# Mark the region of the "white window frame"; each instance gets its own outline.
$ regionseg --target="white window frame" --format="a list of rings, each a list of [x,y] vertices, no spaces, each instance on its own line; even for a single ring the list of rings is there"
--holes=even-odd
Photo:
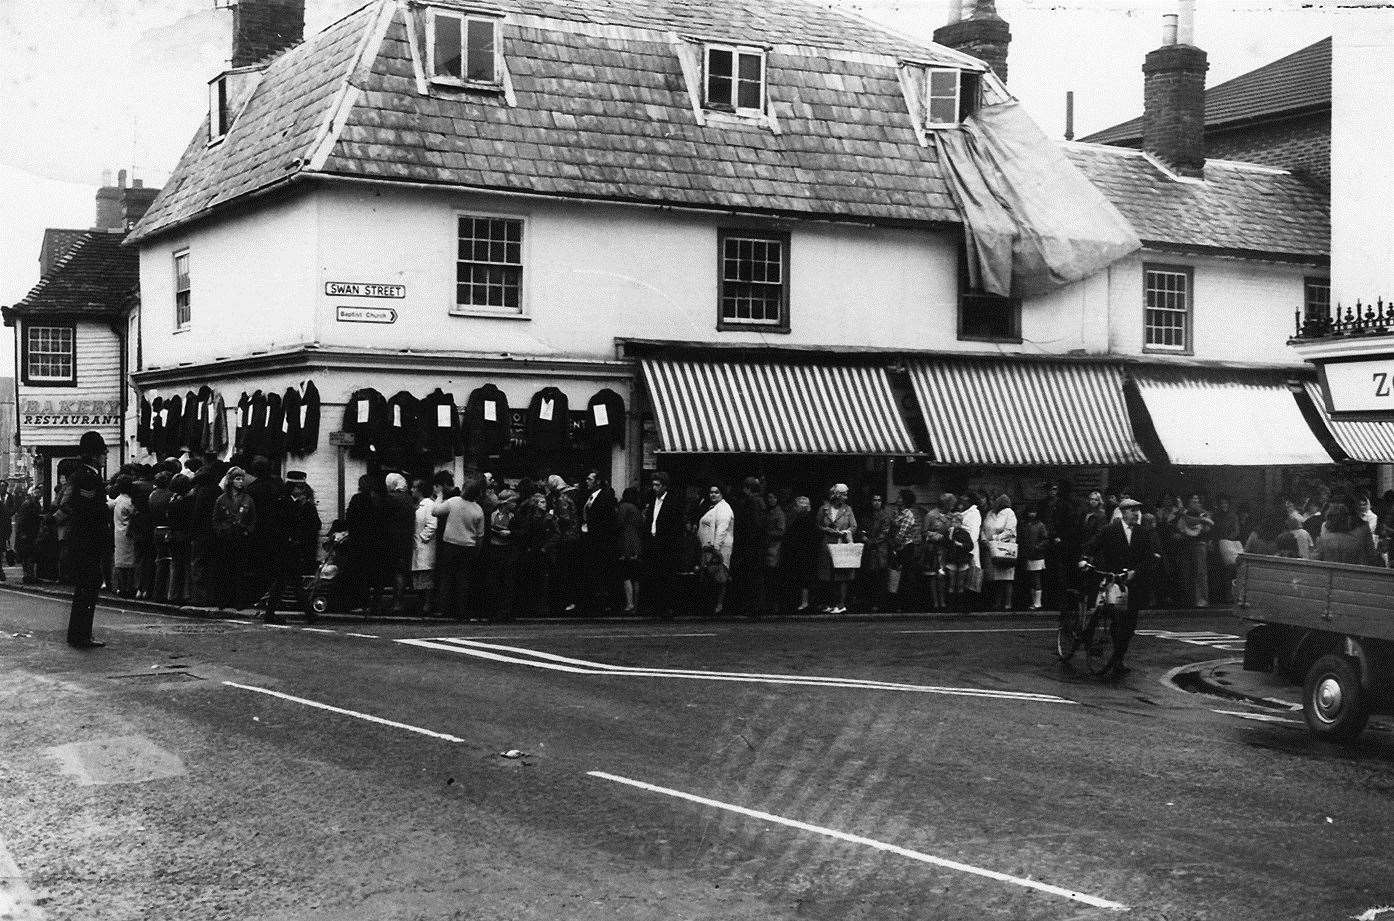
[[[1143,268],[1143,351],[1176,354],[1191,354],[1193,350],[1195,306],[1194,271],[1192,267],[1172,264],[1144,263]],[[1185,290],[1185,309],[1149,306],[1148,293],[1153,290],[1149,280],[1152,274],[1159,274],[1184,278]],[[1153,326],[1148,311],[1157,311],[1182,315],[1182,344],[1154,343],[1152,339]]]
[[[953,128],[961,125],[963,113],[963,101],[961,97],[963,70],[958,68],[936,67],[926,67],[925,79],[924,118],[925,127],[931,129]],[[945,73],[953,75],[954,118],[950,121],[937,121],[932,118],[932,101],[937,98],[949,98],[945,96],[932,96],[933,75],[937,73]]]
[[[703,107],[713,111],[733,112],[736,116],[754,118],[763,117],[767,107],[767,62],[765,49],[759,47],[717,43],[708,43],[703,46],[702,89]],[[732,54],[732,66],[731,83],[732,95],[730,104],[714,103],[710,96],[710,64],[712,51],[723,51]],[[739,105],[740,91],[740,55],[756,56],[760,63],[759,90],[760,103],[758,108],[743,107]]]
[[[229,99],[226,75],[221,75],[209,82],[209,145],[211,146],[221,141],[228,132],[232,119],[229,110]]]
[[[502,88],[502,18],[498,15],[479,12],[445,10],[433,7],[429,9],[426,24],[426,69],[429,82],[462,87],[498,89]],[[465,76],[470,70],[468,58],[468,31],[470,22],[481,22],[489,24],[493,30],[493,76],[489,81],[469,80]],[[454,76],[437,73],[435,57],[436,51],[436,24],[438,19],[451,19],[457,21],[460,35],[460,51],[461,73]]]
[[[24,327],[24,382],[31,384],[60,384],[75,385],[77,380],[76,367],[76,324],[32,324],[25,322]],[[33,335],[44,331],[65,333],[68,337],[68,349],[66,353],[69,364],[69,373],[40,375],[33,373],[33,364],[35,351],[32,339]],[[55,351],[45,351],[38,354],[49,356],[63,356],[65,352]]]
[[[172,252],[172,269],[174,277],[174,303],[173,324],[175,332],[181,332],[191,328],[192,320],[192,278],[190,249],[186,247]],[[188,316],[182,323],[180,319],[179,297],[181,293],[188,293]],[[188,269],[184,275],[187,285],[184,289],[180,287],[180,281],[179,262],[181,258],[185,259]]]
[[[530,224],[526,214],[475,210],[457,210],[452,224],[454,245],[452,258],[450,314],[460,316],[490,317],[508,319],[529,319],[528,276],[530,241]],[[521,236],[518,268],[519,272],[519,304],[517,309],[502,307],[480,306],[460,303],[458,299],[459,269],[460,262],[472,262],[477,260],[460,260],[459,255],[459,221],[465,218],[517,221],[521,226]],[[495,263],[511,267],[513,263]]]

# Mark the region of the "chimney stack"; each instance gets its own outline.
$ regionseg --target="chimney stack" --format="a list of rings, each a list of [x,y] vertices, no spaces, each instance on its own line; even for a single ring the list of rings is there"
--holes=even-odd
[[[1205,76],[1209,66],[1206,53],[1189,42],[1194,38],[1194,4],[1182,1],[1179,14],[1164,15],[1163,45],[1146,56],[1143,68],[1144,80],[1143,148],[1180,175],[1202,177],[1205,158],[1204,128],[1205,124]]]
[[[1007,78],[1007,56],[1011,36],[1009,26],[997,13],[994,0],[951,0],[951,21],[935,30],[933,37],[935,42],[984,60],[1005,84]],[[972,7],[967,16],[963,16],[964,7]]]
[[[102,173],[102,185],[96,193],[96,211],[93,230],[116,230],[124,228],[122,213],[122,197],[126,174],[124,170],[120,172],[120,186],[112,185],[112,172],[105,169]]]
[[[305,0],[238,0],[233,7],[233,48],[231,67],[236,68],[256,64],[303,41],[305,10]]]

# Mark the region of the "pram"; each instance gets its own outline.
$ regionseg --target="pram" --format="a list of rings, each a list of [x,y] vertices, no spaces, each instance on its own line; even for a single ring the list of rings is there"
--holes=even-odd
[[[342,544],[348,536],[346,532],[334,532],[324,541],[325,555],[314,574],[305,576],[305,585],[308,608],[307,615],[317,616],[333,610],[345,610],[345,588],[337,558]]]

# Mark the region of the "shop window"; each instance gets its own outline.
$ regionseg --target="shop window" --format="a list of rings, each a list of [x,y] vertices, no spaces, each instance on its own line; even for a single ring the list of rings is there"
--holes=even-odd
[[[1303,315],[1305,320],[1326,321],[1330,319],[1330,279],[1326,277],[1305,277],[1304,282],[1304,306]]]
[[[1189,353],[1192,347],[1193,303],[1193,273],[1187,266],[1144,265],[1144,296],[1145,330],[1144,347],[1146,351]]]
[[[705,105],[708,109],[732,112],[739,115],[758,116],[764,112],[765,84],[765,56],[762,49],[721,45],[707,45],[705,49]]]
[[[464,312],[480,311],[503,314],[522,314],[523,246],[523,219],[481,215],[459,215],[458,220],[458,238],[456,310]]]
[[[191,323],[191,291],[190,268],[190,254],[187,249],[174,253],[175,291],[175,331],[188,329]]]
[[[720,297],[718,329],[758,328],[769,332],[788,332],[790,327],[788,289],[789,235],[779,233],[759,233],[740,230],[729,230],[720,232]]]
[[[482,15],[431,9],[427,22],[428,70],[433,81],[488,88],[501,86],[501,71],[499,58],[501,21],[497,16]]]
[[[71,325],[47,325],[41,326],[25,324],[25,334],[23,340],[24,352],[22,359],[24,382],[29,384],[76,385],[75,327]]]

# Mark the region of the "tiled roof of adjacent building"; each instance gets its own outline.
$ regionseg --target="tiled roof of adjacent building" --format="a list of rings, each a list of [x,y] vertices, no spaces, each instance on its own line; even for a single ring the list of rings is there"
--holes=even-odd
[[[39,281],[22,300],[4,310],[5,322],[10,324],[12,317],[38,314],[71,317],[110,318],[120,316],[138,284],[138,252],[122,245],[123,233],[100,230],[84,231],[55,265],[51,272]]]
[[[1207,130],[1215,130],[1240,123],[1330,109],[1331,103],[1332,40],[1328,37],[1275,61],[1208,89],[1205,94]],[[1142,132],[1142,118],[1138,117],[1084,137],[1085,142],[1133,145],[1140,143]]]
[[[900,85],[897,63],[903,59],[982,67],[971,59],[935,45],[918,45],[848,14],[800,0],[579,0],[564,3],[506,0],[502,51],[512,93],[420,92],[403,5],[371,3],[271,63],[248,103],[220,144],[208,145],[206,124],[190,144],[167,186],[132,234],[136,240],[180,224],[218,205],[300,175],[342,175],[561,196],[737,210],[923,222],[958,221],[932,145],[920,144]],[[776,127],[724,116],[698,120],[676,49],[690,38],[766,46],[768,93]]]
[[[1244,163],[1210,159],[1205,165],[1203,182],[1178,178],[1142,151],[1130,148],[1080,143],[1064,143],[1065,154],[1129,220],[1145,245],[1204,251],[1208,250],[1318,262],[1329,258],[1330,220],[1327,197],[1287,171]]]

